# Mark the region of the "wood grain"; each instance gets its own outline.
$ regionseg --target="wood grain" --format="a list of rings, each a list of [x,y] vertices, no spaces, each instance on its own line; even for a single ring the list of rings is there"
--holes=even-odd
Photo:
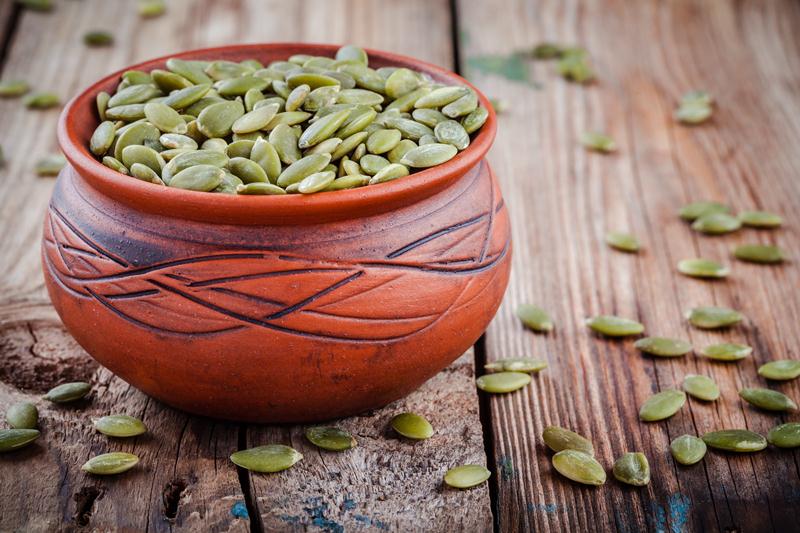
[[[512,281],[504,304],[485,338],[487,359],[528,354],[548,359],[551,366],[521,393],[489,399],[497,491],[495,514],[500,531],[659,530],[792,531],[800,521],[799,452],[773,449],[752,456],[711,453],[695,467],[678,467],[668,454],[669,440],[683,433],[697,434],[723,427],[745,427],[763,433],[779,422],[798,419],[798,415],[774,416],[743,405],[736,393],[743,386],[770,386],[800,399],[800,383],[770,384],[756,376],[757,366],[771,359],[799,357],[800,277],[795,261],[777,268],[743,264],[730,258],[730,249],[739,242],[775,242],[791,252],[798,249],[799,202],[798,53],[796,29],[800,13],[795,3],[671,2],[505,2],[501,10],[489,3],[462,1],[458,3],[460,40],[466,73],[490,95],[506,98],[514,110],[501,117],[498,138],[490,157],[509,203],[515,242]],[[599,460],[608,467],[625,451],[642,451],[649,457],[654,479],[647,488],[633,489],[612,481],[598,489],[577,486],[554,473],[539,434],[550,423],[569,427],[593,438]],[[635,353],[632,340],[610,341],[591,336],[582,324],[584,317],[612,313],[642,320],[649,334],[688,338],[697,347],[729,339],[754,345],[754,357],[738,364],[715,364],[691,355],[678,360],[657,360]],[[695,235],[675,214],[681,204],[702,199],[719,199],[738,209],[761,208],[783,213],[787,224],[778,231],[743,230],[732,236],[714,238]],[[571,85],[558,78],[551,63],[527,63],[529,82],[517,82],[510,54],[546,40],[587,46],[595,62],[600,82],[588,87]],[[723,398],[714,404],[692,401],[668,423],[644,424],[637,422],[638,407],[652,392],[679,385],[687,373],[708,374],[720,384]],[[688,327],[681,314],[691,306],[717,304],[740,308],[748,318],[741,326],[722,332],[704,332]],[[697,88],[709,90],[719,102],[714,118],[700,127],[678,126],[670,116],[681,93]],[[679,259],[698,256],[719,259],[733,267],[729,281],[703,282],[679,276],[674,267]],[[512,313],[523,301],[549,308],[556,321],[556,332],[545,336],[525,332]],[[602,243],[605,231],[630,229],[644,242],[645,251],[635,257],[610,250]],[[619,142],[619,152],[609,157],[583,151],[576,139],[587,130],[606,131]],[[486,57],[506,59],[494,72],[487,74]]]

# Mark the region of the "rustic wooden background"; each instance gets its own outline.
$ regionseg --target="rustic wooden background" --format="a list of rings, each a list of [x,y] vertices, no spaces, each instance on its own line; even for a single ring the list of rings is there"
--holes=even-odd
[[[0,409],[22,398],[35,399],[53,384],[68,379],[91,379],[95,386],[91,400],[73,408],[55,408],[40,402],[43,434],[34,447],[0,457],[0,531],[382,531],[795,531],[800,529],[800,451],[770,449],[754,455],[709,454],[695,467],[677,467],[667,452],[671,437],[723,427],[745,427],[764,433],[779,421],[798,420],[798,415],[774,416],[743,405],[735,394],[741,386],[764,386],[755,369],[770,358],[800,358],[800,277],[795,260],[777,268],[733,263],[733,275],[722,283],[682,278],[673,267],[680,258],[700,256],[729,261],[729,248],[740,242],[777,242],[797,258],[800,240],[800,4],[789,0],[702,1],[456,0],[171,0],[165,17],[142,20],[131,1],[57,0],[53,12],[39,14],[0,0],[0,79],[23,78],[66,99],[102,75],[136,61],[196,47],[263,41],[349,42],[415,56],[461,72],[490,95],[506,100],[512,109],[500,117],[499,134],[489,159],[501,181],[512,219],[515,249],[512,281],[499,314],[476,347],[410,397],[384,409],[342,421],[359,439],[360,448],[343,455],[319,454],[303,441],[301,428],[228,424],[183,414],[149,399],[94,364],[61,328],[44,291],[38,258],[40,225],[53,181],[34,176],[33,161],[56,148],[54,130],[59,111],[29,111],[17,100],[0,100],[0,142],[8,160],[0,175]],[[547,424],[560,424],[592,437],[600,461],[608,468],[623,451],[644,451],[651,463],[653,480],[647,488],[625,487],[612,480],[600,488],[581,487],[555,474],[539,435]],[[630,341],[605,341],[586,333],[582,319],[601,312],[639,318],[651,334],[687,337],[697,346],[728,339],[754,345],[753,357],[736,365],[714,364],[691,355],[677,360],[654,360],[636,353]],[[699,199],[719,199],[739,209],[764,208],[784,214],[786,226],[777,231],[744,230],[727,237],[699,237],[674,215],[679,205]],[[710,374],[721,386],[723,397],[712,405],[693,401],[667,423],[639,424],[637,406],[655,390],[679,385],[686,373]],[[477,397],[472,376],[487,361],[520,354],[546,358],[551,365],[526,390],[506,396]],[[517,55],[543,40],[584,45],[590,52],[600,80],[587,88],[558,79],[550,63],[534,63]],[[298,447],[307,458],[288,472],[267,476],[237,471],[227,458],[234,449],[279,441]],[[701,304],[731,305],[748,315],[744,324],[722,334],[687,328],[682,311]],[[437,430],[436,438],[414,445],[387,436],[385,424],[392,414],[407,407],[429,414]],[[697,127],[678,126],[671,117],[676,100],[688,89],[708,89],[719,103],[712,121]],[[141,416],[152,430],[143,438],[115,442],[91,432],[89,418],[113,411]],[[78,470],[86,458],[113,448],[140,454],[142,467],[115,479],[95,479]],[[457,463],[485,461],[494,473],[488,485],[467,492],[441,488],[442,472]],[[550,335],[534,335],[519,326],[512,309],[524,302],[539,304],[552,312],[557,329]],[[646,249],[636,257],[611,251],[602,243],[605,231],[627,229],[639,235]],[[619,152],[608,156],[584,152],[576,140],[584,130],[605,130],[619,142]],[[111,48],[86,49],[80,37],[91,29],[114,29],[117,43]],[[800,382],[774,386],[800,401]]]

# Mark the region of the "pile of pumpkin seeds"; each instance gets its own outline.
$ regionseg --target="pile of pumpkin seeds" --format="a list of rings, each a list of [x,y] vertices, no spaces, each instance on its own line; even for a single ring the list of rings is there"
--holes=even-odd
[[[265,65],[254,59],[235,62],[225,60],[187,61],[172,57],[161,70],[125,72],[114,94],[100,93],[96,102],[101,121],[91,138],[89,148],[108,168],[154,184],[197,191],[255,195],[307,194],[348,189],[386,182],[447,162],[469,146],[472,137],[486,121],[488,113],[470,87],[438,84],[428,74],[401,67],[370,68],[366,51],[353,45],[340,48],[334,58],[300,54]]]

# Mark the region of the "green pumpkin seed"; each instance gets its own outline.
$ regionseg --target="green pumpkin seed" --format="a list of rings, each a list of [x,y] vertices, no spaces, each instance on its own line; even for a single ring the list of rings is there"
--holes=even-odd
[[[592,68],[590,64],[585,50],[578,48],[565,48],[562,52],[556,66],[558,73],[565,79],[576,83],[585,84],[591,82],[595,76]]]
[[[330,162],[331,158],[330,154],[311,154],[293,163],[283,170],[277,179],[277,184],[283,188],[294,183],[298,183],[312,174],[322,171]]]
[[[237,194],[246,195],[282,195],[288,193],[283,188],[268,182],[255,182],[244,185],[237,186],[236,191]]]
[[[517,316],[527,328],[537,332],[548,332],[552,330],[554,326],[552,320],[547,312],[536,306],[528,304],[522,304],[517,307],[516,312]]]
[[[725,205],[717,202],[709,201],[702,201],[688,204],[681,208],[678,215],[683,219],[689,221],[694,221],[706,215],[715,214],[725,214],[729,213],[729,208]]]
[[[280,124],[271,131],[269,138],[269,142],[275,149],[280,159],[284,164],[289,165],[293,164],[298,161],[303,157],[297,145],[297,139],[291,127],[285,124]]]
[[[688,102],[682,102],[675,112],[675,118],[679,121],[688,124],[699,124],[709,119],[713,112],[712,106],[700,101]]]
[[[350,189],[364,186],[368,184],[370,177],[363,175],[348,175],[335,179],[334,181],[326,190],[330,191]]]
[[[177,110],[186,108],[199,101],[210,91],[211,87],[210,83],[204,83],[192,86],[174,92],[165,98],[166,99],[161,102]]]
[[[345,45],[338,49],[335,57],[337,61],[350,61],[359,63],[364,65],[368,65],[368,57],[366,52],[362,48],[352,45]]]
[[[509,393],[520,389],[531,383],[531,378],[530,374],[521,372],[511,372],[505,371],[496,373],[486,374],[476,379],[476,384],[479,389],[491,393]]]
[[[313,90],[324,86],[336,86],[340,83],[338,79],[330,76],[318,73],[299,72],[290,74],[286,77],[287,87],[289,91],[301,85],[306,85]],[[273,82],[273,88],[275,88],[277,82]],[[288,91],[286,95],[288,97]]]
[[[455,119],[467,115],[476,109],[477,109],[479,103],[476,93],[470,89],[467,89],[467,93],[463,96],[441,108],[442,113],[448,117]]]
[[[720,394],[719,386],[709,377],[700,375],[689,374],[684,377],[683,386],[684,391],[693,397],[702,400],[709,401],[713,401],[719,398]]]
[[[435,136],[433,135],[426,134],[426,135],[421,136],[417,142],[419,146],[436,143],[437,141]]]
[[[102,164],[118,172],[126,175],[129,173],[127,168],[119,161],[115,158],[110,156],[105,156],[102,160]]]
[[[52,0],[16,0],[16,3],[25,8],[36,11],[41,11],[43,12],[52,10],[53,6]]]
[[[589,440],[577,433],[557,426],[549,426],[542,432],[542,439],[549,448],[555,452],[559,452],[563,450],[575,450],[593,456],[594,454],[594,449],[592,444]]]
[[[337,99],[340,88],[339,86],[323,86],[309,92],[308,94],[302,102],[302,106],[306,111],[313,112],[319,111],[321,109],[335,104]]]
[[[706,214],[696,219],[692,224],[692,229],[699,232],[711,235],[717,235],[729,233],[740,229],[741,223],[739,219],[726,213],[717,213]]]
[[[613,248],[621,251],[635,253],[641,248],[637,238],[630,234],[618,232],[610,232],[606,234],[605,239],[606,243]]]
[[[725,278],[730,272],[729,268],[715,261],[706,259],[686,259],[680,261],[677,266],[679,272],[687,276],[701,278]]]
[[[91,31],[84,34],[83,39],[84,43],[89,46],[111,46],[114,42],[114,37],[110,32],[99,30]]]
[[[123,81],[129,85],[153,84],[153,80],[152,75],[146,72],[138,70],[128,70],[122,74]]]
[[[244,184],[260,182],[269,182],[268,176],[262,167],[254,161],[241,157],[233,157],[228,164],[228,168],[231,173],[241,179]]]
[[[772,245],[750,244],[737,246],[734,251],[734,256],[738,259],[750,262],[768,264],[780,263],[785,259],[785,255],[781,249],[777,246]]]
[[[146,432],[147,429],[143,422],[137,418],[126,415],[109,415],[93,420],[93,425],[96,430],[106,435],[114,437],[130,437],[140,435]]]
[[[635,486],[644,486],[650,483],[650,470],[649,463],[645,455],[640,452],[628,452],[623,455],[614,463],[612,472],[614,476],[618,481]]]
[[[634,347],[645,353],[661,357],[675,357],[682,356],[688,353],[693,349],[689,342],[679,339],[660,337],[646,337],[635,341]]]
[[[560,474],[574,481],[584,484],[598,486],[604,484],[606,480],[606,473],[602,466],[592,456],[577,450],[567,449],[556,453],[552,459],[553,466]]]
[[[116,92],[108,101],[108,107],[111,108],[136,104],[143,104],[153,98],[161,95],[160,90],[153,86],[148,84],[132,85]]]
[[[244,96],[250,89],[263,90],[270,85],[269,81],[259,77],[251,76],[241,76],[241,77],[222,80],[216,83],[215,87],[220,96],[226,97],[235,96]]]
[[[467,148],[470,142],[469,135],[461,124],[453,120],[442,120],[434,128],[434,133],[436,140],[440,143],[453,145],[459,150],[463,150]]]
[[[213,104],[203,110],[197,118],[198,129],[208,137],[226,137],[232,133],[232,126],[238,119],[244,115],[244,107],[242,103],[238,101],[226,101]]]
[[[115,138],[116,128],[116,124],[111,121],[104,121],[94,131],[90,140],[90,151],[97,156],[101,156],[105,155],[113,143]]]
[[[489,363],[484,366],[485,369],[493,371],[524,372],[538,372],[544,369],[548,366],[546,361],[535,359],[528,357],[519,357],[517,358],[504,358]]]
[[[462,124],[465,130],[469,135],[481,128],[488,118],[489,114],[488,110],[483,107],[478,107],[473,111],[462,119]]]
[[[238,194],[237,190],[239,186],[243,184],[242,180],[235,176],[229,172],[226,172],[220,184],[214,191],[226,194]]]
[[[414,107],[417,101],[422,97],[430,93],[431,89],[428,87],[421,87],[396,99],[385,106],[386,111],[394,110],[400,112],[410,112]]]
[[[429,135],[427,136],[435,137],[432,129],[425,125],[403,117],[389,116],[383,122],[386,127],[396,129],[400,131],[403,138],[406,138],[417,141],[424,136]]]
[[[151,168],[141,163],[135,162],[130,168],[130,175],[140,180],[155,184],[163,185],[164,183],[158,174]]]
[[[165,70],[155,69],[149,73],[152,79],[152,80],[161,91],[165,93],[169,93],[175,90],[184,89],[193,85],[190,81],[177,74]]]
[[[401,164],[415,168],[427,168],[447,162],[455,156],[458,151],[456,147],[448,144],[433,143],[422,146],[419,146],[408,151],[402,158],[400,162]]]
[[[379,93],[364,89],[354,88],[356,89],[348,89],[340,90],[337,97],[337,103],[344,104],[353,104],[370,106],[381,105],[384,101],[384,97]]]
[[[490,471],[481,465],[468,464],[452,468],[447,471],[444,477],[444,483],[453,488],[464,489],[471,488],[479,485],[488,480],[491,475]]]
[[[368,137],[370,133],[362,131],[349,136],[344,139],[343,140],[332,153],[332,162],[340,159],[346,155],[352,153],[354,149],[365,141]],[[402,144],[403,140],[399,145]]]
[[[213,165],[203,164],[192,166],[182,170],[173,175],[168,183],[170,187],[196,191],[203,191],[208,192],[220,185],[225,173],[221,168]]]
[[[9,452],[22,448],[28,445],[38,438],[41,433],[35,429],[0,429],[0,453]]]
[[[35,429],[38,424],[38,410],[31,402],[18,402],[9,407],[6,413],[6,420],[11,428],[16,429]]]
[[[275,183],[281,171],[281,161],[277,151],[269,142],[263,139],[259,139],[255,141],[249,157],[260,166],[265,172],[270,182]]]
[[[145,109],[145,104],[130,104],[126,105],[120,105],[106,110],[106,117],[109,119],[130,122],[145,118],[144,107]]]
[[[153,18],[162,15],[166,10],[166,6],[164,0],[138,0],[138,12],[141,17],[146,18]]]
[[[800,360],[776,360],[767,363],[759,367],[758,374],[770,380],[791,380],[800,376]]]
[[[203,149],[205,150],[191,151],[180,155],[172,159],[163,169],[163,174],[176,174],[193,166],[200,165],[211,165],[220,168],[227,166],[229,159],[225,153],[219,151]]]
[[[357,445],[355,438],[348,432],[343,429],[335,427],[312,427],[306,429],[305,436],[311,443],[320,448],[331,451],[342,451],[350,449]]]
[[[162,103],[146,103],[144,109],[145,116],[149,122],[163,132],[181,134],[186,133],[187,129],[186,123],[179,113],[169,106]]]
[[[391,73],[386,79],[385,88],[386,95],[392,99],[396,99],[414,90],[420,85],[421,81],[418,75],[409,69],[405,68],[398,68]]]
[[[130,453],[122,452],[112,452],[93,457],[81,466],[82,470],[91,474],[100,475],[112,475],[122,473],[131,469],[138,464],[139,460],[138,456]]]
[[[670,444],[670,450],[673,457],[677,462],[683,465],[692,465],[698,463],[705,456],[707,449],[706,443],[701,438],[685,434],[674,439]]]
[[[35,171],[38,176],[46,177],[47,176],[57,176],[62,169],[66,164],[66,160],[62,154],[48,154],[37,161],[35,167]]]
[[[370,153],[378,155],[388,152],[397,146],[401,140],[401,134],[399,130],[393,129],[380,129],[371,133],[366,141],[367,149]]]
[[[737,361],[745,358],[752,353],[752,348],[746,345],[733,343],[720,343],[705,347],[700,352],[703,356],[714,360],[723,361]]]
[[[795,410],[798,408],[796,403],[792,399],[780,392],[768,389],[760,388],[744,388],[739,391],[739,396],[750,404],[763,409],[771,411],[782,411]]]
[[[143,145],[146,141],[155,142],[159,140],[161,133],[155,126],[147,122],[140,122],[131,125],[123,131],[118,130],[118,134],[116,142],[114,145],[114,158],[118,160],[122,160],[122,152],[127,146],[134,145]]]
[[[408,168],[405,166],[400,164],[390,163],[379,170],[369,181],[369,185],[386,182],[406,176],[409,174]]]
[[[729,429],[709,432],[703,435],[702,438],[706,445],[716,449],[735,452],[753,452],[763,450],[767,445],[767,441],[762,435],[748,430],[740,429]]]
[[[228,145],[225,150],[226,155],[230,158],[238,157],[251,158],[252,150],[255,144],[255,140],[237,140]]]
[[[703,329],[713,329],[729,327],[738,323],[744,318],[739,312],[728,308],[712,306],[703,306],[689,310],[686,316],[687,320],[694,326]]]
[[[746,226],[758,228],[775,228],[781,226],[783,221],[781,216],[776,214],[764,211],[742,211],[738,216],[742,224]]]
[[[146,146],[140,145],[131,145],[125,147],[122,152],[122,162],[130,169],[134,163],[140,163],[150,168],[159,175],[165,165],[165,162],[158,152]]]
[[[66,403],[79,400],[88,395],[91,390],[91,384],[84,382],[71,382],[59,385],[49,390],[43,398],[47,400],[56,403]]]
[[[30,88],[28,82],[21,80],[10,80],[8,81],[0,82],[0,98],[9,98],[22,96],[28,92]]]
[[[196,150],[198,146],[197,142],[190,137],[180,134],[166,133],[160,136],[159,141],[165,148],[172,149],[181,149]]]
[[[301,149],[309,148],[319,143],[332,136],[338,130],[350,113],[350,110],[343,110],[331,114],[324,117],[309,126],[301,135],[298,141],[298,147]]]
[[[447,105],[455,101],[469,93],[468,88],[457,86],[447,86],[438,88],[419,98],[414,105],[415,108],[439,108]]]
[[[581,135],[581,144],[588,149],[591,150],[603,153],[609,153],[616,150],[616,143],[610,136],[597,132],[587,132]]]
[[[381,156],[370,154],[368,154],[361,157],[358,161],[364,173],[373,176],[377,174],[381,170],[391,164],[387,159]]]
[[[339,138],[334,137],[326,140],[305,151],[303,155],[307,155],[317,153],[327,153],[332,154],[338,147],[343,141]]]
[[[274,444],[270,444],[235,452],[230,457],[231,461],[238,466],[246,469],[252,471],[264,473],[273,473],[282,471],[287,469],[303,459],[303,455],[292,448],[284,445]]]
[[[412,117],[415,121],[434,129],[437,124],[444,121],[451,120],[445,115],[436,109],[426,108],[414,109]]]
[[[404,412],[393,417],[390,423],[391,427],[399,434],[407,438],[417,440],[423,440],[431,437],[434,432],[432,425],[421,415],[411,412]]]
[[[653,395],[644,402],[640,408],[639,413],[640,420],[650,422],[664,420],[676,414],[684,404],[686,400],[686,394],[679,390],[669,389]]]
[[[46,92],[39,92],[27,95],[23,101],[25,106],[31,109],[47,109],[61,105],[60,104],[60,97],[54,93]]]
[[[199,64],[197,62],[187,61],[177,58],[171,58],[166,61],[166,66],[168,70],[182,76],[197,85],[204,84],[209,84],[213,81],[204,71],[203,67]]]
[[[302,194],[310,194],[324,190],[334,181],[336,174],[332,171],[324,171],[311,174],[298,183],[298,192]]]
[[[562,55],[564,48],[560,45],[552,43],[541,43],[534,47],[531,52],[531,58],[539,60],[545,60],[558,58]]]
[[[636,335],[640,334],[644,331],[644,327],[641,323],[628,319],[620,317],[607,315],[601,315],[587,319],[586,325],[594,331],[605,336],[616,337]]]
[[[800,422],[789,422],[774,427],[768,432],[767,441],[775,446],[782,448],[791,448],[800,447]]]

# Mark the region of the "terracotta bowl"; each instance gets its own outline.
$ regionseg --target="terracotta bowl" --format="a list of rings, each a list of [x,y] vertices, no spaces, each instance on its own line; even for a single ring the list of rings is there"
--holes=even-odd
[[[122,70],[99,81],[71,101],[62,113],[58,134],[60,145],[70,164],[60,174],[44,222],[42,256],[45,279],[52,302],[68,330],[93,357],[123,379],[157,399],[186,411],[219,418],[266,422],[298,422],[330,419],[382,406],[414,390],[470,347],[481,335],[498,308],[508,281],[511,249],[508,215],[496,181],[484,157],[495,136],[496,120],[493,112],[470,146],[446,164],[394,181],[358,189],[310,195],[240,197],[164,188],[117,174],[99,163],[86,148],[97,121],[94,102],[97,92],[114,90]],[[333,56],[337,47],[289,43],[224,47],[177,54],[186,59],[222,58],[236,60],[254,57],[265,63],[297,53]],[[371,66],[402,65],[421,70],[444,82],[469,85],[463,78],[430,64],[406,57],[370,50]],[[165,57],[129,67],[146,71],[164,67]],[[492,109],[484,95],[478,92],[483,106]]]

